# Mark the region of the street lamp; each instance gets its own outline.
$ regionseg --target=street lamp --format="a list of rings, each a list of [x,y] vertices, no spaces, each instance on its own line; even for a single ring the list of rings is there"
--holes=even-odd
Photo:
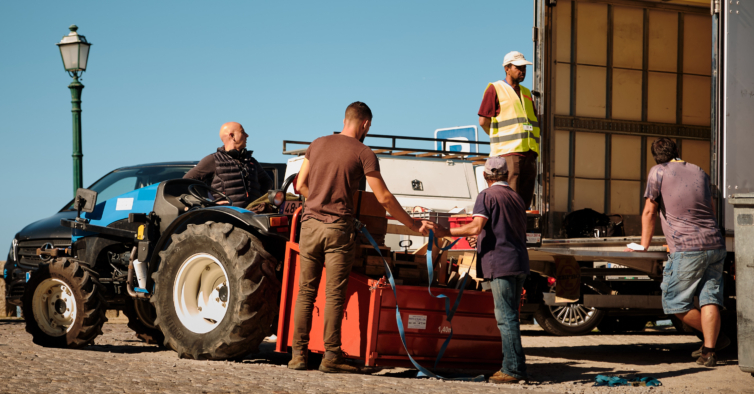
[[[73,82],[68,86],[71,92],[72,98],[73,138],[73,177],[74,183],[73,187],[74,197],[78,188],[83,187],[82,161],[81,124],[81,93],[84,87],[78,80],[79,75],[86,70],[90,44],[83,35],[77,34],[77,25],[71,25],[69,34],[64,37],[58,44],[65,69],[73,79]]]

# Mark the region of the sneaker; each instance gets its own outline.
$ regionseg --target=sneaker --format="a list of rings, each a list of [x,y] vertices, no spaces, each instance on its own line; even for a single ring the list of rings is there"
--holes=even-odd
[[[491,377],[490,375],[489,382],[492,383],[500,384],[509,383],[517,383],[522,380],[511,376],[504,373],[500,371],[496,371]]]
[[[696,363],[707,367],[715,367],[717,364],[717,358],[715,353],[713,353],[707,357],[701,356],[697,359]]]
[[[721,332],[718,336],[715,347],[715,352],[719,352],[727,347],[731,344],[731,340],[727,336]],[[702,346],[697,350],[692,353],[692,357],[700,357],[702,354],[702,347],[705,345],[702,342]]]
[[[333,358],[328,359],[326,356],[323,357],[319,367],[319,371],[326,373],[361,373],[361,369],[357,366],[346,363],[346,360],[341,356],[343,355],[339,353]]]
[[[294,350],[293,352],[294,354],[291,360],[288,364],[288,368],[294,370],[307,370],[308,353],[307,350]]]

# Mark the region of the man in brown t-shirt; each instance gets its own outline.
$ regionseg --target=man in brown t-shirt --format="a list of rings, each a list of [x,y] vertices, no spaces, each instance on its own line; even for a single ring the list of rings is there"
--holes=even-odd
[[[319,367],[319,371],[358,373],[360,368],[345,363],[341,353],[341,328],[346,291],[353,262],[356,237],[352,199],[362,178],[365,177],[376,198],[393,217],[414,231],[424,231],[423,224],[416,223],[404,210],[386,186],[379,172],[379,162],[373,151],[362,142],[371,127],[372,113],[368,106],[361,102],[353,102],[346,110],[342,133],[315,139],[307,150],[297,181],[297,189],[306,199],[299,245],[300,251],[300,280],[294,315],[293,357],[287,367],[297,370],[306,370],[313,306],[322,274],[322,268],[326,268],[326,304],[324,314],[324,340],[326,352]]]

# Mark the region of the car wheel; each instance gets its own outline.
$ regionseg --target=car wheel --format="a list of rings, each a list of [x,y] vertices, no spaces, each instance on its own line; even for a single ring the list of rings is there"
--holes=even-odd
[[[605,312],[595,308],[590,308],[578,303],[570,303],[566,305],[556,305],[550,306],[542,303],[534,314],[537,323],[542,327],[544,331],[553,335],[564,336],[571,336],[589,334],[602,320]],[[549,291],[554,293],[554,287]]]

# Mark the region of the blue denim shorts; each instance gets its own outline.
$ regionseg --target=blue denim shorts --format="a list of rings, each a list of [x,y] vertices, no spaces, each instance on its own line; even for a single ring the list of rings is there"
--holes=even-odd
[[[670,254],[663,272],[663,280],[661,284],[663,309],[666,314],[684,313],[694,309],[694,297],[699,297],[699,306],[714,304],[723,307],[723,290],[724,284],[722,276],[724,263],[727,253],[725,249],[703,251],[677,252]]]

